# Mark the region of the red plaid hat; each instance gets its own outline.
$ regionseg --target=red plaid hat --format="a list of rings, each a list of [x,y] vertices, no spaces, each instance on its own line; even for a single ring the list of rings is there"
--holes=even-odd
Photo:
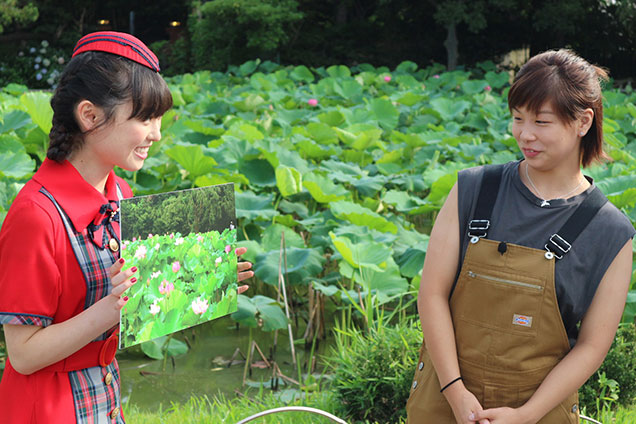
[[[160,71],[159,62],[155,54],[141,41],[135,37],[129,34],[119,32],[107,31],[101,31],[88,34],[81,38],[77,43],[73,51],[72,57],[87,51],[100,51],[113,54],[127,58],[158,72]]]

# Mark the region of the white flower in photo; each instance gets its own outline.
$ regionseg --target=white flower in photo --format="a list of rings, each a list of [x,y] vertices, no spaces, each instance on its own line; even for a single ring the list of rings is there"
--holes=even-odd
[[[159,313],[160,312],[160,308],[157,304],[157,300],[156,299],[150,307],[150,312],[153,316]]]
[[[137,259],[145,259],[147,253],[147,249],[145,245],[140,245],[135,253],[134,257]]]
[[[222,258],[221,257],[217,257],[217,259],[215,261],[216,266],[217,266],[222,262]]]
[[[157,271],[152,273],[151,274],[150,278],[151,280],[156,278],[161,275],[161,271]]]
[[[184,243],[184,238],[182,237],[180,237],[176,239],[175,244],[176,246],[180,245]]]
[[[198,315],[203,315],[201,314],[205,313],[209,306],[208,301],[205,299],[202,300],[200,297],[196,297],[198,298],[194,300],[191,305],[193,312]]]

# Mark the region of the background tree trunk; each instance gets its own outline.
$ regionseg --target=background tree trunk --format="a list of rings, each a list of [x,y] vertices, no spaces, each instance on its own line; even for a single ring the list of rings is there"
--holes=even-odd
[[[456,24],[450,24],[446,26],[447,30],[447,37],[444,43],[446,49],[447,55],[447,68],[450,72],[456,68],[458,59],[458,41],[456,31]]]

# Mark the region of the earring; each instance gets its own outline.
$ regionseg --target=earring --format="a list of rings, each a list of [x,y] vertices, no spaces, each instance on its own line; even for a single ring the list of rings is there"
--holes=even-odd
[[[585,134],[585,132],[583,131],[582,132],[581,130],[580,135],[582,138]]]

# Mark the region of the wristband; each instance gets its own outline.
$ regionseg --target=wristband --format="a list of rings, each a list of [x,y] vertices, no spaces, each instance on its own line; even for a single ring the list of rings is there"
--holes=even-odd
[[[458,377],[447,384],[442,388],[440,389],[440,393],[441,393],[445,390],[450,386],[456,382],[464,379],[460,376]]]

